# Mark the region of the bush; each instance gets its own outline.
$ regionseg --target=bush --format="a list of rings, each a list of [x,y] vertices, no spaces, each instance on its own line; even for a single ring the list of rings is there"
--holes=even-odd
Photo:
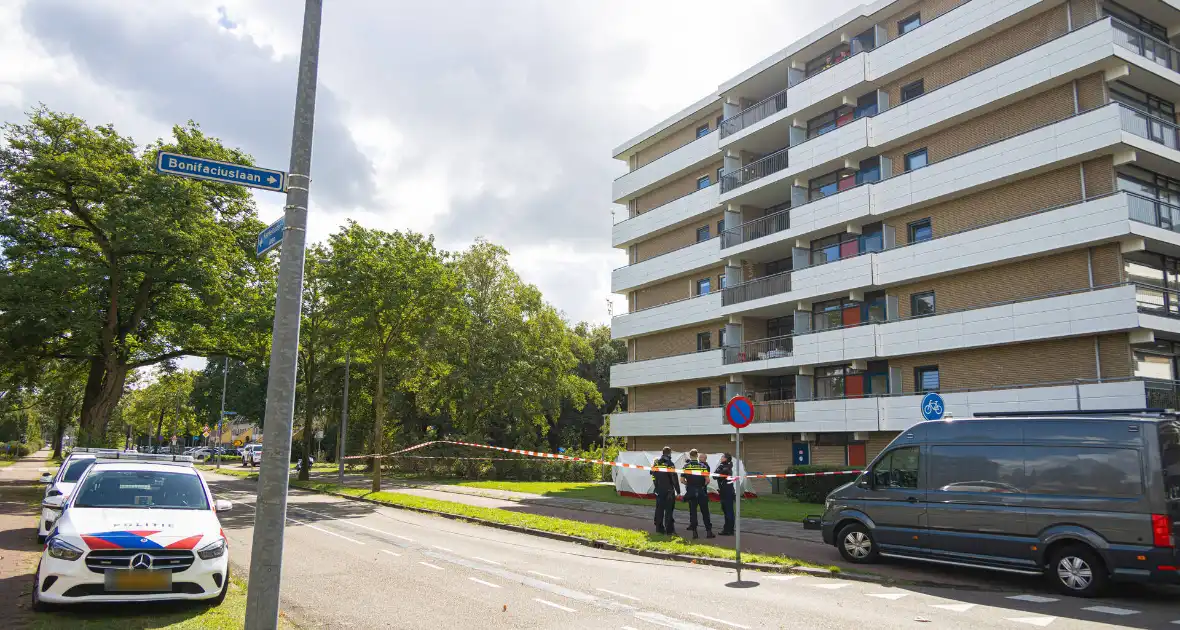
[[[34,448],[33,445],[22,443],[18,441],[10,441],[0,446],[0,458],[11,459],[17,459],[26,456],[39,449],[39,445]]]
[[[857,475],[846,474],[842,475],[805,477],[794,477],[785,479],[785,494],[801,502],[812,503],[823,503],[830,492],[836,488],[855,479]],[[787,469],[786,473],[807,473],[841,471],[856,471],[862,468],[856,467],[829,465],[805,465],[801,466],[793,466]]]

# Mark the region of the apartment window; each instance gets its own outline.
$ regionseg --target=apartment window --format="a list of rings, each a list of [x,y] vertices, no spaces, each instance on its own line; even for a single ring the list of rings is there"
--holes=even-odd
[[[1101,3],[1103,16],[1112,16],[1137,28],[1162,41],[1168,41],[1167,29],[1161,25],[1127,8],[1116,3],[1107,1]]]
[[[859,164],[859,169],[856,174],[856,184],[874,183],[880,180],[881,173],[879,156],[875,156],[861,161]]]
[[[855,119],[855,110],[851,107],[847,106],[843,106],[816,117],[808,121],[807,128],[807,137],[812,138],[829,132]]]
[[[711,289],[711,278],[702,278],[704,279],[699,279],[696,283],[697,295],[704,295],[710,293]]]
[[[707,387],[697,389],[697,407],[702,408],[712,407],[711,398],[711,388]]]
[[[929,240],[933,238],[932,226],[930,217],[924,219],[912,222],[907,225],[908,243],[914,243]]]
[[[866,293],[865,298],[864,307],[863,320],[872,323],[878,323],[886,321],[887,317],[887,304],[885,292],[881,291]]]
[[[912,171],[923,167],[928,164],[927,148],[923,148],[904,155],[905,171]]]
[[[764,395],[766,400],[770,401],[781,400],[794,400],[796,391],[795,388],[796,383],[794,375],[781,375],[767,377],[768,390]]]
[[[709,134],[710,128],[708,124],[706,124],[699,126],[696,131],[696,137],[701,138]]]
[[[723,233],[725,229],[725,224],[724,219],[717,221],[717,231],[719,235]]]
[[[698,178],[697,183],[697,190],[708,188],[711,184],[710,176],[706,175]]]
[[[915,317],[929,316],[935,314],[935,295],[934,291],[928,291],[926,292],[911,294],[911,315]]]
[[[707,225],[700,227],[696,230],[696,242],[701,242],[706,241],[710,239],[710,227]]]
[[[716,172],[716,179],[719,183],[721,181],[724,168],[725,167],[719,167]]]
[[[824,54],[817,57],[808,62],[805,66],[805,76],[810,77],[842,61],[850,56],[851,52],[851,48],[849,44],[842,44]]]
[[[843,324],[843,311],[846,306],[845,300],[837,299],[817,303],[813,305],[813,329],[816,331],[822,331],[841,327]]]
[[[825,366],[816,367],[814,373],[815,393],[816,399],[842,398],[845,394],[846,378],[850,370],[845,366]]]
[[[721,124],[723,121],[723,115],[718,115],[715,120],[715,126],[720,129]]]
[[[772,275],[789,271],[791,271],[793,262],[791,258],[781,259],[765,263],[765,275]]]
[[[868,249],[862,249],[861,237],[855,234],[843,233],[815,240],[811,245],[811,265],[823,264],[845,258],[854,256]],[[875,234],[876,240],[872,232],[865,235],[869,240],[865,243],[865,247],[873,246],[879,251],[882,240],[879,227]]]
[[[900,91],[900,102],[903,103],[924,94],[924,79],[920,79],[902,87]]]
[[[718,385],[718,391],[719,397],[718,395],[719,404],[725,403],[727,399],[726,394],[726,385]]]
[[[898,36],[903,35],[919,27],[921,24],[920,14],[915,14],[903,19],[898,22]]]
[[[767,337],[770,338],[791,335],[793,331],[793,327],[794,319],[792,315],[783,317],[771,318],[767,320]]]
[[[940,375],[938,365],[933,366],[925,366],[915,368],[915,387],[918,392],[937,392],[940,388]]]
[[[1120,81],[1115,81],[1109,88],[1110,99],[1144,112],[1149,115],[1169,121],[1174,121],[1176,113],[1174,103]]]
[[[856,185],[858,172],[850,169],[844,169],[809,180],[809,200],[814,200],[826,197],[841,191],[851,188]]]
[[[697,334],[697,351],[699,352],[706,351],[711,349],[711,336],[709,332],[702,332]]]

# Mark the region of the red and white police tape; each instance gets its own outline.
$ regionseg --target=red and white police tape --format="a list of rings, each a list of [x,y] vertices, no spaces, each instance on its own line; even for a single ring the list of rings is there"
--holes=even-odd
[[[857,470],[804,473],[727,475],[666,467],[658,467],[577,457],[561,454],[539,452],[480,444],[446,440],[437,440],[420,444],[385,455],[360,455],[348,456],[343,459],[361,459],[375,457],[394,457],[435,444],[447,444],[477,448],[487,449],[545,459],[552,459],[613,466],[624,468],[646,470],[656,472],[670,472],[685,475],[705,476],[735,479],[744,478],[748,479],[805,477],[859,474],[864,471]]]

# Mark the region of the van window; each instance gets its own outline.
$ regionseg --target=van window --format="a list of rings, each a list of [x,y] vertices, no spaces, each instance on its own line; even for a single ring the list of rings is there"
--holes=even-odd
[[[874,488],[918,488],[918,471],[919,447],[914,446],[895,449],[880,459],[873,469]]]
[[[1142,495],[1143,487],[1139,451],[1131,449],[1119,449],[1084,447],[1028,446],[1025,450],[1025,471],[1027,491],[1032,494],[1109,497]]]
[[[1180,422],[1172,421],[1159,424],[1159,437],[1161,448],[1161,459],[1165,481],[1166,497],[1170,500],[1180,500]]]
[[[930,469],[929,488],[949,492],[1022,493],[1020,486],[1024,475],[1024,460],[1023,447],[988,446],[976,445],[951,446],[931,446],[929,462]]]

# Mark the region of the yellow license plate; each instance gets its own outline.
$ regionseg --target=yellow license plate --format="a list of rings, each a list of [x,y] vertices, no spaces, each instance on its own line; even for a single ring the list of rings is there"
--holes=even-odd
[[[172,588],[172,572],[168,570],[107,570],[105,577],[105,591],[155,591],[170,592]]]

